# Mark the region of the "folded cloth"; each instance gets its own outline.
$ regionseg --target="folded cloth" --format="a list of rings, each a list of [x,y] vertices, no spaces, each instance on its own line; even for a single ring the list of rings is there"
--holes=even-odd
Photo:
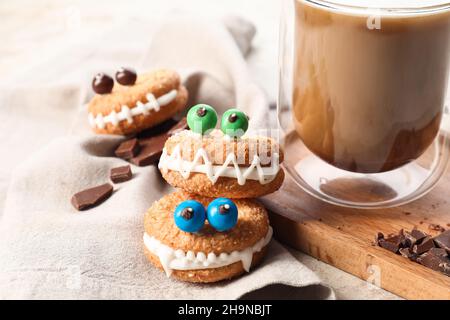
[[[37,107],[39,112],[30,112],[26,117],[19,111],[16,119],[10,114],[10,123],[20,123],[17,132],[25,138],[25,131],[36,137],[48,137],[54,131],[54,138],[48,145],[31,155],[22,150],[23,161],[12,170],[3,213],[0,218],[0,299],[24,298],[37,299],[135,299],[278,298],[309,298],[332,299],[335,295],[315,274],[300,263],[285,249],[274,240],[271,244],[263,264],[248,274],[235,280],[205,285],[189,284],[170,279],[150,264],[143,254],[143,214],[153,202],[172,190],[162,179],[156,166],[132,167],[134,174],[133,180],[116,185],[112,197],[99,206],[83,212],[75,211],[70,202],[71,195],[80,190],[107,182],[110,168],[125,164],[123,160],[110,156],[122,137],[90,134],[86,124],[87,113],[85,107],[80,108],[80,95],[84,90],[61,86],[60,90],[42,88],[37,92],[17,94],[9,94],[8,99],[0,101],[8,104],[8,108],[0,108],[0,118],[4,110],[32,110]],[[267,104],[263,92],[250,80],[243,56],[249,49],[254,30],[253,25],[239,19],[227,19],[226,24],[185,17],[165,21],[155,32],[150,46],[142,61],[143,69],[164,66],[179,69],[191,94],[191,103],[202,102],[210,103],[222,111],[235,103],[249,113],[255,128],[264,126]],[[70,135],[61,135],[62,127],[69,128]],[[6,141],[15,135],[13,130],[11,135],[1,132]],[[61,112],[61,100],[69,111]],[[14,144],[10,143],[12,155],[16,150]],[[47,124],[56,123],[54,130]],[[43,100],[45,105],[35,106]],[[49,93],[53,99],[45,99]]]

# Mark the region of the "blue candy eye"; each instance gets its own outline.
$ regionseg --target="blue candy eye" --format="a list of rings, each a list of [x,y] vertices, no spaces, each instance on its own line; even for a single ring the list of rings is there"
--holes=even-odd
[[[236,225],[238,218],[238,211],[237,207],[233,201],[229,199],[225,198],[217,198],[210,203],[207,209],[207,217],[210,225],[219,231],[226,231],[232,228]]]
[[[177,227],[183,231],[192,233],[200,230],[203,226],[206,218],[206,214],[205,209],[201,203],[197,201],[193,200],[186,200],[178,205],[174,212],[174,220]]]

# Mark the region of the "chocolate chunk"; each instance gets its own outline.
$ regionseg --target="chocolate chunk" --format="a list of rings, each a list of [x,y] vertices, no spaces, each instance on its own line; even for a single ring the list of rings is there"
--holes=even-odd
[[[437,256],[442,257],[448,257],[448,254],[446,250],[441,248],[431,248],[428,252]]]
[[[416,242],[420,242],[422,240],[427,237],[427,234],[417,229],[413,229],[411,232],[411,234],[416,240]]]
[[[450,254],[450,230],[447,230],[434,238],[434,241],[438,247],[444,249]]]
[[[384,234],[380,232],[378,232],[375,238],[375,240],[372,244],[372,245],[376,245],[380,246],[379,242],[384,239]]]
[[[377,242],[382,239],[384,239],[384,234],[380,232],[378,232],[375,239],[376,241]]]
[[[420,255],[434,247],[434,243],[432,238],[429,236],[425,237],[420,244],[417,244],[413,246],[413,252],[416,254]]]
[[[126,86],[134,85],[136,81],[137,77],[137,74],[135,70],[130,68],[121,67],[118,71],[117,71],[115,76],[118,83],[122,85],[128,85]]]
[[[416,244],[420,243],[427,235],[428,234],[423,233],[423,232],[416,229],[414,229],[410,232],[405,231],[404,233],[406,240],[406,246],[410,248],[411,248]]]
[[[139,140],[141,147],[141,152],[137,156],[130,159],[130,162],[136,165],[141,166],[145,166],[157,163],[162,153],[163,148],[166,141],[170,136],[165,133],[152,137],[147,138]]]
[[[390,235],[388,238],[384,239],[380,239],[378,243],[380,244],[378,245],[392,252],[397,253],[399,250],[402,244],[402,241],[404,241],[404,237],[401,235]]]
[[[441,272],[449,276],[450,276],[450,259],[435,254],[430,250],[419,257],[417,258],[417,262],[433,270]]]
[[[125,159],[129,159],[135,156],[139,153],[140,149],[140,145],[138,140],[135,138],[122,142],[115,151],[115,155],[120,158]]]
[[[131,179],[132,177],[132,173],[130,165],[125,165],[127,166],[115,167],[117,168],[112,168],[110,172],[110,179],[115,183],[119,183],[127,181]]]
[[[111,93],[114,85],[114,80],[109,76],[103,73],[98,73],[94,78],[92,82],[92,88],[96,94],[106,94]]]
[[[74,207],[78,210],[85,210],[95,206],[101,203],[107,199],[112,195],[113,190],[113,186],[108,183],[102,185],[87,189],[83,191],[77,193],[72,197],[71,202]]]
[[[161,155],[166,141],[170,136],[188,128],[186,118],[182,118],[179,122],[172,119],[166,121],[154,127],[141,132],[137,136],[137,140],[141,149],[140,152],[129,158],[129,161],[134,164],[140,166],[145,166],[157,163]]]
[[[445,228],[444,228],[438,224],[429,224],[428,228],[431,230],[442,232],[446,231],[445,230]]]
[[[417,261],[416,260],[418,256],[418,255],[412,252],[410,248],[401,248],[400,250],[399,248],[399,253],[404,257],[409,259],[413,261]]]
[[[171,127],[167,133],[170,136],[182,131],[188,129],[187,121],[186,117],[184,117],[177,123]]]

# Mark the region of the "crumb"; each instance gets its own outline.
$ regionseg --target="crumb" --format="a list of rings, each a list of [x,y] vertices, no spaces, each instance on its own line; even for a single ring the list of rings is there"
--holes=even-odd
[[[445,228],[444,228],[438,224],[429,224],[428,228],[431,230],[443,232],[445,231]]]

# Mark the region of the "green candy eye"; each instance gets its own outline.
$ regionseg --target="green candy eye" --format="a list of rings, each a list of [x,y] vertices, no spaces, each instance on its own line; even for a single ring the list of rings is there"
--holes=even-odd
[[[207,131],[211,129],[215,128],[218,119],[216,111],[211,106],[204,104],[199,104],[192,107],[189,111],[187,115],[187,122],[189,127],[192,131],[196,133],[203,134]]]
[[[248,127],[248,119],[247,115],[243,112],[236,109],[229,109],[223,114],[221,122],[221,129],[223,133],[231,137],[240,137],[247,131]]]

